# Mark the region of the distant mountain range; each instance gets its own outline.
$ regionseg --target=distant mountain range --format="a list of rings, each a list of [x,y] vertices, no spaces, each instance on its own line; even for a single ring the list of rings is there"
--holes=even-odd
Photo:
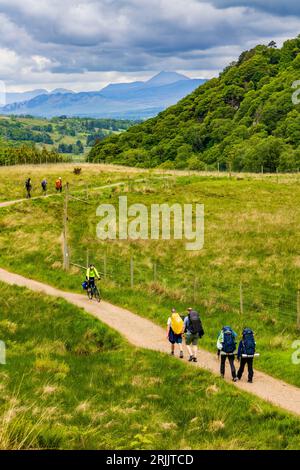
[[[129,83],[111,84],[99,91],[76,93],[72,91],[63,89],[57,89],[50,92],[46,90],[36,90],[23,93],[7,93],[7,106],[0,108],[0,114],[11,114],[20,115],[29,114],[35,116],[51,117],[63,115],[69,116],[107,118],[142,119],[154,116],[168,107],[176,103],[207,80],[201,79],[191,79],[175,72],[161,72],[149,80]]]
[[[74,93],[73,91],[62,88],[57,88],[50,92],[49,92],[45,89],[38,89],[30,91],[17,93],[19,92],[11,93],[9,92],[5,94],[6,100],[6,105],[28,101],[38,96],[43,95],[56,94],[63,93],[65,94],[70,93]]]

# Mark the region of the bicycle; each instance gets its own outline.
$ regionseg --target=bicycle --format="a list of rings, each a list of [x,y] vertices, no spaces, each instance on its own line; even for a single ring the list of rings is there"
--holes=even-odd
[[[88,286],[87,291],[87,293],[89,300],[93,300],[94,297],[99,303],[101,300],[101,295],[100,291],[97,286],[95,282],[94,285],[92,287]]]

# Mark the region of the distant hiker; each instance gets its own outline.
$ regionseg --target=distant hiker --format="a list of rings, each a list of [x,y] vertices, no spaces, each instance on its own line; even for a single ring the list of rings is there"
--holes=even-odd
[[[237,376],[239,380],[241,379],[246,365],[247,363],[248,371],[248,383],[252,383],[254,374],[253,369],[253,361],[255,354],[256,348],[256,344],[253,331],[249,328],[244,328],[242,335],[242,339],[239,344],[238,353],[237,357],[240,362],[240,367],[238,371]]]
[[[45,179],[43,179],[41,183],[42,191],[44,195],[46,195],[47,189],[47,180]]]
[[[100,277],[97,270],[93,264],[90,264],[86,272],[86,279],[88,282],[88,286],[93,289],[94,289],[95,285],[95,278],[97,277],[98,280],[100,280]]]
[[[167,337],[169,341],[171,344],[171,355],[174,355],[175,348],[175,344],[179,344],[180,354],[179,358],[183,358],[182,336],[184,331],[184,323],[182,319],[178,313],[177,314],[176,309],[172,308],[171,315],[168,319],[167,324]]]
[[[198,343],[200,338],[204,335],[204,332],[199,314],[199,313],[191,308],[187,308],[188,314],[185,318],[184,322],[186,342],[187,349],[189,354],[189,362],[197,362]]]
[[[60,177],[56,180],[55,187],[56,187],[56,191],[61,193],[62,191],[62,178]]]
[[[29,199],[31,198],[31,194],[32,188],[31,178],[27,178],[25,182],[25,187],[27,192],[27,196],[25,196]]]
[[[224,378],[225,372],[225,367],[226,359],[228,358],[230,365],[233,382],[238,380],[234,363],[235,354],[237,342],[236,341],[237,334],[234,332],[230,326],[224,326],[218,336],[217,344],[218,354],[218,358],[221,354],[221,362],[220,369],[221,377]]]

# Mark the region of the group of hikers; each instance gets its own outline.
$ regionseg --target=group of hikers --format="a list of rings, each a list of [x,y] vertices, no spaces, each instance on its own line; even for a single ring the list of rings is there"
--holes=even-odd
[[[253,368],[253,361],[256,354],[256,344],[253,331],[249,328],[244,328],[242,332],[242,336],[237,350],[237,333],[229,326],[224,326],[218,334],[216,344],[218,357],[220,360],[220,374],[223,379],[225,375],[225,370],[226,360],[228,360],[231,368],[232,379],[235,383],[242,378],[246,364],[248,368],[248,382],[252,384],[254,375]],[[173,308],[167,322],[167,337],[171,345],[171,355],[175,354],[175,344],[178,345],[180,352],[179,356],[182,360],[184,356],[183,349],[183,337],[185,337],[185,341],[189,357],[189,362],[197,362],[198,345],[199,339],[203,337],[204,331],[199,313],[191,308],[187,308],[187,314],[182,316]],[[236,372],[235,362],[235,355],[240,364],[238,372]]]
[[[31,177],[27,178],[25,182],[26,196],[29,200],[31,198],[31,194],[33,187]],[[60,176],[55,182],[55,186],[56,192],[62,192],[63,188],[62,178]],[[47,193],[48,183],[46,178],[45,178],[41,181],[41,186],[42,192],[45,196]]]
[[[224,326],[218,334],[216,344],[218,357],[220,360],[220,374],[223,379],[225,374],[226,359],[229,361],[232,376],[232,380],[236,382],[242,378],[246,364],[248,368],[248,382],[252,384],[254,375],[253,368],[253,361],[256,354],[256,344],[253,331],[249,328],[244,328],[242,332],[242,336],[237,350],[237,333],[229,326]],[[167,322],[167,338],[171,344],[171,355],[174,356],[175,352],[175,345],[177,344],[179,348],[179,358],[184,359],[183,344],[183,339],[185,336],[185,342],[189,357],[188,362],[197,362],[199,339],[203,337],[204,331],[201,319],[199,313],[190,307],[187,310],[187,315],[180,315],[173,307]],[[100,276],[94,264],[90,264],[86,272],[86,279],[85,288],[87,283],[92,289],[95,285],[95,279],[100,279]],[[235,366],[235,355],[240,364],[237,373]]]

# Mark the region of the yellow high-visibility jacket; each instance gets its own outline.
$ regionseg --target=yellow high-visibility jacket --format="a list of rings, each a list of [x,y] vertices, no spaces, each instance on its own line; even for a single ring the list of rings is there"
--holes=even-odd
[[[98,277],[96,278],[100,278],[100,277],[96,268],[91,268],[89,267],[86,272],[86,278],[88,279]]]

